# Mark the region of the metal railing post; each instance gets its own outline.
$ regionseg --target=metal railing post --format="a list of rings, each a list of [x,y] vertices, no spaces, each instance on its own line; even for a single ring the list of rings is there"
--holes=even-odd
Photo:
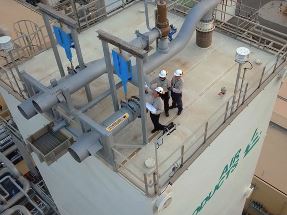
[[[184,160],[184,145],[182,145],[181,150],[181,165],[179,166],[183,166]]]
[[[243,97],[242,104],[246,101],[245,100],[248,88],[248,82],[245,87],[245,89]]]
[[[229,105],[229,101],[228,99],[226,106],[224,119],[224,123],[226,121],[228,114]]]
[[[280,56],[279,52],[276,58],[276,61],[273,68],[273,72],[275,72],[277,66]]]
[[[207,138],[208,124],[208,120],[205,125],[204,138],[204,142],[205,144]]]
[[[118,111],[119,109],[119,104],[117,94],[117,90],[115,84],[113,70],[110,54],[109,49],[108,43],[106,41],[102,40],[101,39],[103,49],[106,66],[106,70],[107,68],[109,82],[111,93],[114,109],[114,111]]]
[[[157,174],[156,172],[153,172],[153,177],[154,189],[154,193],[157,194],[158,194],[159,189],[158,185],[158,181]]]
[[[146,195],[149,196],[148,186],[147,177],[146,173],[144,173],[144,177],[145,191]]]
[[[263,68],[259,82],[259,84],[257,88],[259,88],[261,86],[264,75],[265,74],[266,66],[263,67],[265,68]]]

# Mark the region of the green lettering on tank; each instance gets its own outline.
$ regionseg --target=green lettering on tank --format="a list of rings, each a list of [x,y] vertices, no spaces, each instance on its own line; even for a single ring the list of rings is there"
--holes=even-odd
[[[199,214],[202,210],[213,197],[216,193],[222,186],[224,183],[229,177],[236,169],[237,168],[240,161],[241,149],[239,149],[234,155],[231,159],[229,163],[225,165],[217,183],[214,187],[214,189],[210,192],[208,194],[194,211],[192,215],[196,215]],[[259,141],[261,137],[262,132],[261,131],[259,132],[257,128],[254,132],[252,137],[249,143],[246,147],[244,151],[243,159],[248,155]]]

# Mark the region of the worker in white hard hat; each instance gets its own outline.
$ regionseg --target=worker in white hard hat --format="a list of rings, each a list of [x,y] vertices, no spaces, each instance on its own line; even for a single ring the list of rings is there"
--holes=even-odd
[[[177,107],[178,109],[177,115],[179,115],[181,114],[183,109],[182,100],[182,96],[183,82],[183,78],[182,80],[183,73],[181,69],[177,69],[174,73],[174,75],[171,81],[171,89],[172,105],[168,108],[172,109]]]
[[[152,112],[150,112],[150,117],[152,122],[154,126],[154,129],[150,132],[154,133],[157,131],[166,129],[165,128],[165,126],[159,123],[160,114],[164,111],[164,106],[162,98],[161,100],[161,96],[164,92],[164,91],[162,87],[156,87],[152,92],[152,98],[150,104],[154,107],[154,111]]]
[[[158,77],[152,81],[150,82],[151,86],[160,87],[162,87],[164,92],[161,96],[164,102],[164,108],[165,114],[168,118],[169,114],[169,100],[170,96],[169,95],[170,83],[167,78],[167,71],[165,70],[161,70]]]

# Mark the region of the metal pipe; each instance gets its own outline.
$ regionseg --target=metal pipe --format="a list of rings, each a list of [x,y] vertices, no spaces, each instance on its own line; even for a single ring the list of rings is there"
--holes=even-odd
[[[71,93],[73,93],[80,89],[88,83],[99,77],[105,73],[105,63],[104,59],[101,59],[88,63],[86,68],[80,71],[76,74],[68,78],[54,87],[48,90],[48,92],[44,93],[44,94],[33,99],[33,104],[36,109],[39,113],[42,113],[47,111],[54,105],[58,103],[59,103],[57,96],[61,91],[62,89],[66,89]]]
[[[1,213],[3,215],[11,215],[15,213],[19,212],[24,215],[32,215],[28,209],[22,205],[16,205],[8,209]]]
[[[191,12],[187,15],[185,20],[176,38],[170,43],[169,50],[168,54],[157,52],[148,57],[146,62],[144,62],[143,70],[145,74],[148,74],[181,51],[186,46],[190,39],[193,33],[196,28],[196,25],[200,20],[211,8],[215,8],[218,3],[220,3],[220,0],[210,1],[212,0],[201,0],[197,5],[192,8]],[[51,107],[60,102],[57,98],[57,92],[64,88],[68,89],[70,93],[73,93],[79,89],[100,76],[105,73],[105,59],[101,59],[89,63],[85,69],[67,79],[57,86],[51,89],[48,93],[44,93],[43,95],[33,99],[33,104],[37,111],[41,113],[48,111]],[[141,37],[139,37],[131,41],[132,44],[140,48],[144,47],[155,39],[158,38],[159,32],[156,28],[151,31],[143,34],[149,38],[148,42]],[[134,70],[134,79],[137,80],[136,70]],[[133,82],[137,84],[136,80]]]
[[[96,132],[92,132],[92,133],[85,134],[84,136],[79,137],[79,138],[76,143],[73,144],[68,150],[68,151],[74,159],[78,162],[80,162],[87,158],[87,157],[91,155],[89,151],[89,148],[93,146],[93,145],[100,144],[99,140],[100,136],[100,134]]]
[[[57,93],[63,89],[67,89],[71,93],[75,92],[92,81],[103,75],[106,71],[105,59],[101,59],[97,60],[87,63],[87,67],[76,74],[66,79],[57,85],[56,87],[52,88],[46,93],[34,99],[33,100],[33,104],[37,111],[41,113],[48,111],[51,107],[59,102],[57,98]],[[157,29],[153,29],[152,31],[144,33],[143,37],[139,37],[135,39],[130,42],[131,44],[140,48],[144,48],[151,43],[158,37],[160,33]],[[143,38],[146,37],[146,39]]]
[[[40,95],[36,95],[34,96],[29,98],[25,100],[19,105],[17,107],[19,111],[26,119],[30,119],[34,116],[38,114],[33,105],[32,102],[33,99],[38,97]]]
[[[202,17],[206,14],[212,9],[216,7],[221,1],[222,0],[203,0],[199,2],[194,6],[186,17],[184,22],[179,32],[176,37],[169,45],[169,50],[167,54],[159,52],[157,52],[149,56],[146,63],[144,63],[144,73],[147,74],[151,73],[151,72],[183,50],[188,43],[192,35],[196,28],[197,23],[201,20]]]
[[[86,134],[79,138],[77,142],[71,146],[68,150],[71,155],[76,161],[80,162],[82,161],[92,154],[91,151],[95,151],[94,148],[99,149],[99,145],[103,146],[105,152],[105,156],[109,161],[113,161],[110,159],[113,157],[111,147],[112,147],[111,136],[116,134],[120,131],[126,126],[137,118],[140,114],[140,110],[138,101],[131,100],[125,105],[123,105],[123,108],[113,114],[100,124],[100,125],[91,119],[86,115],[82,113],[78,113],[76,114],[81,122],[93,129],[92,133]]]
[[[21,186],[20,192],[16,193],[15,194],[13,197],[8,200],[4,199],[6,200],[5,204],[1,205],[0,206],[0,212],[9,208],[25,196],[30,189],[30,185],[27,179],[26,179],[22,176],[17,177],[18,176],[14,176],[14,173],[8,168],[2,168],[0,171],[0,175],[3,176],[0,181],[1,182],[6,181],[4,180],[9,179],[18,189],[18,185],[20,187],[15,181],[15,178],[17,178],[18,182],[20,182]],[[12,174],[13,178],[11,176]],[[5,175],[7,176],[4,176]]]
[[[10,171],[13,175],[14,176],[18,178],[21,176],[20,172],[18,170],[12,162],[1,152],[0,153],[0,160]]]
[[[153,29],[150,27],[149,20],[148,9],[147,0],[144,0],[145,11],[146,25],[147,29],[151,31]]]

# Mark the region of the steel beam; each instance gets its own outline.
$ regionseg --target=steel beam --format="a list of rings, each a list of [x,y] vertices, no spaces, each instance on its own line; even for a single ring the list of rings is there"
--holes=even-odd
[[[143,143],[143,144],[147,144],[148,142],[147,132],[146,115],[145,98],[144,80],[143,67],[143,59],[139,58],[136,58],[137,69],[138,75],[138,84],[140,100],[141,118],[142,127]]]
[[[118,111],[119,109],[119,104],[117,94],[117,90],[115,84],[114,78],[114,74],[111,60],[108,43],[107,42],[102,40],[102,44],[103,48],[104,56],[106,64],[106,70],[107,68],[109,82],[111,93],[114,109],[114,111]]]
[[[44,14],[42,15],[47,15],[57,20],[58,20],[63,23],[70,27],[75,28],[77,28],[77,22],[73,19],[55,10],[51,7],[41,3],[39,3],[38,6],[39,10]]]
[[[47,31],[51,44],[52,49],[60,72],[61,77],[64,77],[65,75],[64,69],[62,64],[61,60],[57,47],[56,42],[54,38],[54,35],[52,31],[48,16],[48,15],[44,13],[42,14],[43,18]]]
[[[71,29],[71,33],[75,48],[76,52],[79,65],[81,70],[83,70],[85,67],[85,65],[82,54],[79,41],[78,39],[78,35],[75,29]],[[89,102],[92,101],[92,94],[89,84],[85,85],[85,88],[87,99]]]

